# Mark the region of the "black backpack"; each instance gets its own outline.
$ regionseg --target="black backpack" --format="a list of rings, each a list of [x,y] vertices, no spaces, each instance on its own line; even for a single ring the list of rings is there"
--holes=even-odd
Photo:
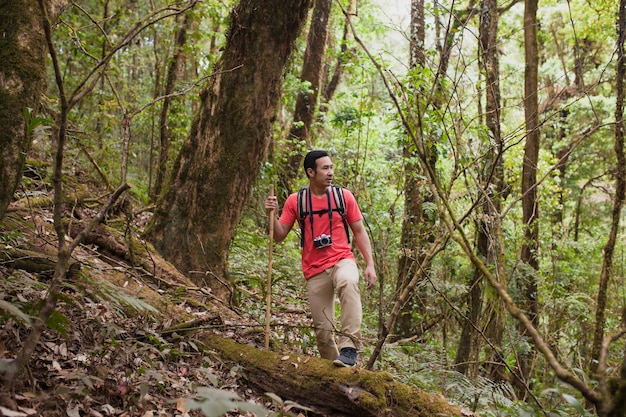
[[[331,193],[332,193],[336,208],[332,209],[314,211],[311,213],[308,212],[309,191],[308,187],[300,189],[298,193],[298,215],[300,220],[301,234],[301,247],[304,247],[304,235],[305,219],[307,215],[312,214],[310,217],[311,226],[313,223],[313,214],[322,214],[328,212],[330,217],[332,215],[332,211],[337,211],[341,216],[349,244],[350,242],[350,238],[345,207],[345,201],[343,193],[343,188],[335,185],[331,185]],[[332,227],[332,217],[331,218],[331,229]],[[330,197],[329,199],[329,205],[330,203]]]

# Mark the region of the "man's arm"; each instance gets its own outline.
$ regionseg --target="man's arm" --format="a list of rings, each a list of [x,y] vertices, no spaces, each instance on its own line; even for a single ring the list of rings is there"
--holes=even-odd
[[[280,222],[277,215],[274,216],[276,216],[274,220],[274,233],[273,237],[276,242],[282,242],[285,238],[291,229],[292,228]]]
[[[278,242],[282,242],[290,231],[292,227],[282,223],[278,219],[278,202],[276,196],[268,196],[265,202],[265,208],[268,210],[273,210],[273,214],[270,214],[274,216],[274,231],[273,235],[274,241]]]
[[[366,268],[364,272],[367,288],[372,288],[376,282],[376,274],[370,241],[362,220],[359,220],[350,224],[354,236],[354,240],[366,263]]]

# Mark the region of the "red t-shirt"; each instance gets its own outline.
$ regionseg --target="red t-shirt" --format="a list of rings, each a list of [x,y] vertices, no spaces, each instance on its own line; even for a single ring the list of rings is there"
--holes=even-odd
[[[330,230],[330,219],[328,213],[328,196],[318,197],[311,194],[312,211],[324,210],[322,214],[314,214],[313,223],[313,232],[315,237],[325,234],[332,236],[332,245],[321,248],[315,248],[314,244],[309,216],[305,216],[305,223],[302,229],[304,236],[304,246],[302,250],[302,270],[306,280],[333,266],[342,259],[354,259],[341,216],[338,211],[332,211],[332,234]],[[293,193],[287,198],[279,221],[289,227],[293,226],[295,222],[300,222],[298,214],[298,193]],[[355,198],[351,192],[344,188],[343,192],[345,203],[346,218],[349,225],[363,218]],[[329,189],[332,208],[337,208],[332,193]]]

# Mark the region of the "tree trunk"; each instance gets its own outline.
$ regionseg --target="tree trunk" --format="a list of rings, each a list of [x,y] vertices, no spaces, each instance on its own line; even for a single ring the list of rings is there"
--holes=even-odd
[[[170,108],[173,100],[172,94],[182,66],[185,58],[183,50],[187,40],[187,32],[192,15],[188,13],[183,16],[183,21],[177,31],[176,35],[173,55],[169,61],[167,70],[165,87],[163,93],[164,98],[162,105],[159,121],[159,144],[160,144],[156,178],[154,188],[152,192],[152,198],[156,200],[161,193],[166,176],[167,170],[167,164],[170,160],[170,151],[171,135],[168,121]]]
[[[485,234],[481,254],[492,267],[495,272],[495,276],[502,285],[506,285],[505,280],[505,265],[502,226],[500,218],[502,194],[504,190],[504,170],[502,157],[504,150],[504,145],[501,133],[500,120],[500,105],[499,66],[497,45],[497,37],[499,17],[497,0],[484,0],[481,10],[480,38],[486,84],[486,103],[485,122],[495,147],[486,159],[487,163],[483,183],[485,194],[488,198],[483,205],[483,212],[485,216],[479,230]],[[487,297],[487,310],[485,328],[485,334],[491,345],[497,349],[501,348],[502,343],[504,310],[503,303],[496,297]],[[503,378],[505,373],[503,359],[499,351],[495,353],[492,349],[487,357],[485,368],[489,378],[494,380]],[[493,292],[490,287],[488,291]]]
[[[417,152],[410,150],[414,148],[413,144],[408,143],[404,146],[403,153],[405,182],[404,191],[404,213],[402,226],[401,245],[402,250],[398,262],[398,273],[396,283],[396,291],[399,295],[416,274],[424,274],[418,267],[424,258],[420,251],[426,241],[430,240],[427,231],[432,222],[424,218],[423,211],[423,201],[429,200],[427,187],[420,184],[420,168]],[[410,61],[411,69],[423,69],[426,63],[424,49],[425,31],[424,4],[423,0],[411,0],[411,28]],[[416,324],[419,318],[415,315],[424,311],[423,303],[416,294],[412,293],[408,301],[403,305],[395,326],[394,331],[398,338],[405,338],[417,333]],[[419,95],[417,95],[415,112],[422,112]],[[414,120],[421,120],[422,116],[417,116]],[[415,128],[422,130],[421,125]]]
[[[539,267],[538,253],[538,207],[536,187],[537,183],[537,169],[540,141],[538,110],[538,71],[537,0],[526,0],[524,15],[525,76],[524,83],[524,99],[526,134],[521,186],[523,219],[525,230],[521,251],[521,261],[530,267],[530,271],[537,271]],[[538,312],[537,283],[536,273],[528,271],[518,284],[523,298],[521,304],[532,323],[536,325]],[[521,377],[526,381],[529,374],[530,354],[523,353],[518,356],[518,367]],[[525,393],[523,387],[518,387],[520,395]],[[525,330],[520,328],[521,335],[525,335]]]
[[[305,89],[298,94],[292,124],[286,142],[286,146],[288,164],[281,177],[281,183],[287,195],[291,193],[293,181],[299,173],[304,151],[311,142],[310,131],[317,108],[323,72],[323,66],[329,30],[329,20],[332,2],[331,0],[316,0],[308,35],[301,76],[301,81],[306,84]]]
[[[504,280],[504,259],[500,217],[502,192],[504,187],[503,150],[500,122],[499,64],[497,46],[497,35],[499,16],[496,0],[483,0],[480,7],[479,38],[480,43],[479,58],[480,71],[485,77],[485,87],[486,106],[484,116],[486,125],[490,133],[490,142],[494,144],[492,150],[486,153],[484,170],[480,175],[481,186],[483,190],[482,203],[482,215],[476,223],[476,236],[478,254],[492,269],[500,283]],[[485,297],[483,289],[483,275],[477,267],[470,282],[467,319],[464,324],[455,362],[457,371],[466,373],[470,362],[477,363],[479,347],[479,340],[474,329],[485,329],[485,337],[489,340],[489,344],[497,349],[501,347],[502,340],[504,307],[498,297]],[[481,366],[490,379],[501,378],[504,374],[502,358],[499,352],[490,351]],[[488,286],[487,291],[493,291]]]
[[[337,53],[337,59],[331,76],[329,67],[325,69],[323,74],[324,82],[322,94],[324,103],[328,103],[334,95],[337,88],[342,77],[346,61],[350,52],[348,48],[348,40],[350,33],[349,19],[346,16],[345,20],[342,39],[339,53]],[[355,0],[349,0],[346,9],[348,14],[353,13],[354,5]],[[323,108],[320,110],[324,111],[327,109]]]
[[[101,150],[104,148],[105,128],[106,123],[101,118],[97,118],[95,128],[97,144],[98,149]],[[110,16],[109,15],[109,0],[105,0],[102,5],[101,27],[104,33],[108,33],[108,28]],[[105,104],[105,97],[103,93],[106,88],[106,78],[102,77],[99,83],[98,104],[98,108],[103,108]],[[109,43],[107,37],[102,37],[102,42],[100,59],[104,59],[108,53],[108,49]]]
[[[620,219],[625,198],[626,176],[626,158],[624,154],[624,98],[625,94],[624,85],[626,74],[626,65],[624,47],[626,40],[626,7],[624,0],[620,0],[617,28],[618,32],[617,50],[618,58],[616,72],[616,83],[615,138],[614,147],[616,156],[615,179],[615,185],[616,189],[612,214],[612,221],[609,235],[603,251],[603,260],[598,291],[596,317],[592,354],[592,361],[591,365],[592,371],[596,369],[604,336],[605,314],[607,303],[607,291],[613,268],[613,256],[620,224]]]
[[[227,255],[240,216],[268,147],[282,87],[284,68],[293,49],[294,42],[305,21],[311,0],[297,0],[286,7],[281,0],[260,1],[256,0],[241,0],[233,10],[224,53],[217,64],[215,74],[201,95],[200,109],[193,122],[189,137],[184,144],[175,163],[169,188],[159,202],[147,234],[161,254],[198,284],[210,287],[215,295],[223,299],[229,298],[232,294],[227,272]]]
[[[5,211],[12,199],[22,174],[25,153],[30,149],[33,124],[27,125],[25,114],[29,110],[31,120],[37,116],[39,109],[39,99],[46,87],[46,41],[42,24],[43,18],[38,2],[34,0],[0,0],[0,7],[0,45],[0,78],[2,86],[0,92],[0,164],[0,219],[4,217]]]
[[[463,321],[454,363],[454,369],[458,372],[467,375],[475,374],[478,366],[478,353],[479,347],[478,334],[475,328],[479,328],[481,314],[482,312],[482,301],[484,297],[484,291],[482,283],[482,275],[477,269],[472,275],[469,285],[469,290],[467,298],[467,302],[466,313]],[[480,239],[484,234],[480,233],[478,237],[479,241],[478,246],[482,246]]]
[[[212,337],[205,341],[209,348],[218,352],[223,359],[237,364],[245,369],[246,378],[250,385],[261,393],[272,392],[284,401],[293,401],[299,404],[313,409],[314,415],[342,417],[347,416],[372,417],[377,416],[393,417],[474,416],[471,412],[449,404],[439,395],[430,394],[417,388],[404,385],[394,381],[389,373],[381,372],[373,372],[357,368],[347,369],[338,369],[328,360],[295,354],[286,354],[261,351],[249,345],[240,345],[231,340],[217,337]]]

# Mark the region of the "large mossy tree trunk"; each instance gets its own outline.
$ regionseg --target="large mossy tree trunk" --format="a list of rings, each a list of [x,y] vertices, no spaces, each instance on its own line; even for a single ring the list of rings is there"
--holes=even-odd
[[[241,0],[233,10],[225,48],[209,83],[201,95],[201,103],[189,135],[175,163],[170,184],[159,202],[147,235],[162,255],[198,284],[210,287],[215,295],[224,300],[230,296],[230,286],[227,274],[227,257],[231,241],[245,203],[251,193],[252,186],[267,152],[281,91],[285,66],[304,23],[310,6],[310,0],[293,0],[287,6],[283,0]]]
[[[0,147],[0,219],[3,217],[20,180],[26,153],[31,145],[24,113],[30,109],[30,114],[37,115],[40,98],[45,88],[46,72],[46,40],[42,24],[43,20],[41,9],[37,0],[0,0],[0,73]]]

